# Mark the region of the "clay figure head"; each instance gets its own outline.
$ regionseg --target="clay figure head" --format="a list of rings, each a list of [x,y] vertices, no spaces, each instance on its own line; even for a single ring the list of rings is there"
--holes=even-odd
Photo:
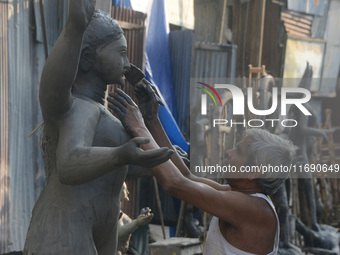
[[[130,64],[127,58],[127,46],[123,31],[118,22],[106,14],[99,10],[96,10],[91,21],[86,29],[84,36],[82,49],[79,66],[79,71],[84,72],[94,71],[96,75],[104,80],[108,84],[116,83],[124,85],[124,81],[122,77],[126,69],[130,68]]]

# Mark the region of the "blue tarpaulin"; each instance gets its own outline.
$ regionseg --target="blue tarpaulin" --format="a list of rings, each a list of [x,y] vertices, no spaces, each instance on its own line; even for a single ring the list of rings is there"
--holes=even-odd
[[[172,143],[180,146],[183,150],[188,151],[189,147],[180,130],[176,122],[177,116],[176,101],[174,93],[174,85],[172,75],[170,52],[169,41],[168,24],[166,20],[165,7],[164,0],[153,0],[149,23],[148,31],[146,39],[146,57],[145,61],[146,69],[146,79],[158,87],[165,102],[166,106],[160,106],[159,113],[159,117],[164,129]],[[132,9],[130,0],[113,0],[113,5],[125,8]]]
[[[172,144],[175,144],[179,146],[188,153],[189,146],[182,134],[168,107],[166,102],[165,101],[165,106],[160,106],[159,111],[159,118],[162,124],[164,129],[168,136]],[[146,79],[153,84],[155,84],[152,77],[152,72],[150,68],[149,62],[147,56],[146,59],[146,67],[145,69]]]
[[[167,105],[166,107],[160,107],[159,113],[159,117],[166,132],[172,143],[180,146],[183,150],[188,151],[188,144],[185,140],[176,122],[177,114],[171,65],[169,41],[168,25],[166,19],[164,0],[153,0],[149,23],[148,31],[146,41],[146,52],[147,56],[146,61],[146,66],[147,78],[158,87]]]
[[[146,39],[146,51],[152,73],[153,80],[158,87],[162,94],[171,112],[175,119],[177,119],[177,112],[174,93],[174,88],[172,74],[171,61],[170,57],[169,36],[167,29],[168,25],[166,21],[165,14],[164,0],[154,0],[152,6],[149,22],[148,32]]]
[[[112,0],[112,5],[115,6],[127,9],[132,9],[132,7],[130,1],[131,0]]]

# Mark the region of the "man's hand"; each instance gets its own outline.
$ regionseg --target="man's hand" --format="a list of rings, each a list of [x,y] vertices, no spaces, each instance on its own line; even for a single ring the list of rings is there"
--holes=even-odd
[[[149,150],[145,151],[140,148],[142,144],[147,144],[150,142],[150,138],[140,137],[136,137],[120,147],[120,151],[118,157],[121,159],[122,165],[128,164],[137,165],[144,167],[151,168],[160,164],[168,160],[174,152],[167,147]],[[121,90],[117,88],[116,93],[110,93],[107,99],[109,103],[108,107],[114,111],[122,123],[125,128],[132,136],[136,136],[139,130],[148,131],[144,124],[142,116],[137,106],[130,97]]]
[[[118,117],[122,123],[127,132],[134,137],[136,132],[140,129],[146,129],[142,115],[138,107],[132,99],[125,93],[121,90],[117,88],[116,93],[109,93],[109,97],[107,99],[109,103],[108,106]]]
[[[171,156],[174,152],[168,148],[164,147],[162,148],[149,150],[145,151],[140,148],[141,145],[149,143],[150,140],[148,138],[138,137],[132,139],[123,145],[119,147],[118,155],[117,156],[121,162],[121,166],[129,164],[130,165],[136,165],[148,168],[154,167],[169,160]]]
[[[160,105],[164,106],[164,105],[156,87],[144,79],[143,80],[143,81],[137,84],[134,89],[135,94],[138,99],[138,105],[141,111],[143,116],[146,121],[150,121],[158,117],[159,104]]]

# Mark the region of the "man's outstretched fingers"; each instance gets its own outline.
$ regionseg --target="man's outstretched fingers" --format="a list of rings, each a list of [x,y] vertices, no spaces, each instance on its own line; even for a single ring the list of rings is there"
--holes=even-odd
[[[117,94],[118,94],[122,97],[131,105],[136,106],[135,102],[124,92],[121,90],[117,88]]]
[[[111,97],[114,97],[112,96],[116,93],[112,92],[110,92],[107,94]]]
[[[112,105],[118,107],[121,111],[121,112],[125,113],[126,111],[126,106],[122,105],[119,101],[115,100],[111,100],[109,105]]]
[[[109,97],[106,98],[108,102],[112,103],[112,102],[115,100],[110,97],[113,97],[114,94],[109,93]]]
[[[156,94],[152,87],[151,86],[150,84],[148,87],[147,85],[146,91],[147,89],[147,94],[151,96],[149,97],[152,97],[152,100],[155,101],[156,101]]]
[[[129,103],[121,96],[117,94],[113,94],[112,97],[114,101],[118,101],[119,102],[126,107]]]
[[[134,94],[135,94],[137,98],[139,103],[143,103],[149,101],[149,96],[145,89],[141,85],[137,85],[134,89]]]
[[[126,111],[126,108],[127,102],[119,96],[115,94],[111,94],[111,97],[107,97],[107,99],[109,103],[117,106],[118,107],[124,112]]]
[[[122,120],[124,119],[124,114],[117,106],[110,104],[107,106],[116,113],[119,119]]]
[[[138,92],[143,94],[147,94],[145,90],[145,89],[142,84],[138,84],[134,89],[135,92]]]
[[[138,100],[140,101],[140,100],[148,97],[147,93],[143,92],[145,91],[135,89],[134,92]]]
[[[150,84],[150,86],[148,87],[153,95],[155,101],[161,105],[164,106],[164,104],[161,97],[160,96],[157,89],[154,85]]]

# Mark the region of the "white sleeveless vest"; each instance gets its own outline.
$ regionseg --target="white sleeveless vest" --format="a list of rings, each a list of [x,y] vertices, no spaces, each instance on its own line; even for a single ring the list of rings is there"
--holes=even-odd
[[[234,247],[225,239],[220,231],[219,224],[219,219],[213,215],[209,228],[205,244],[204,255],[254,255],[256,254],[246,252]],[[280,234],[279,220],[274,206],[272,202],[269,197],[265,195],[260,193],[250,195],[258,197],[265,199],[272,208],[275,214],[277,222],[277,229],[275,237],[273,250],[267,255],[277,255],[279,242],[279,232]]]

